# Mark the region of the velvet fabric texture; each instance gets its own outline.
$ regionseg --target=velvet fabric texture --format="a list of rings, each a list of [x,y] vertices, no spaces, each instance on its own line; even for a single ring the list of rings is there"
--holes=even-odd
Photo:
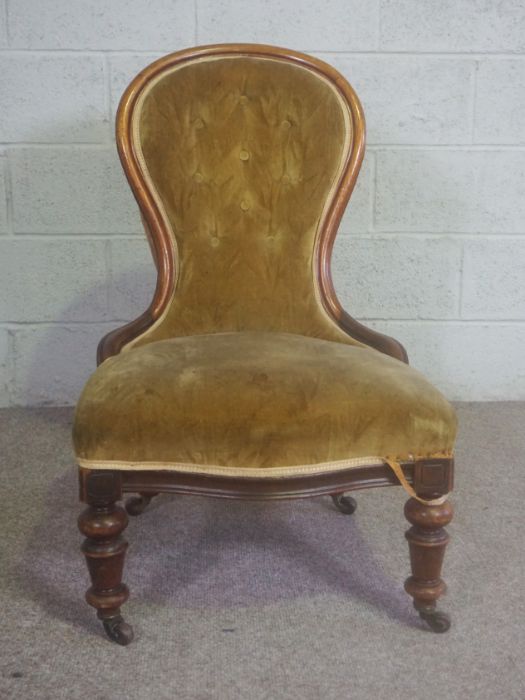
[[[126,468],[126,462],[145,468],[175,468],[179,465],[224,466],[235,468],[272,468],[334,463],[334,470],[351,458],[389,456],[400,459],[452,452],[457,424],[453,410],[443,396],[418,371],[373,349],[347,345],[288,333],[241,332],[190,336],[155,342],[120,354],[105,361],[90,378],[78,403],[74,431],[75,450],[81,466]]]
[[[277,59],[241,56],[197,59],[172,69],[145,89],[135,108],[132,133],[143,169],[173,231],[178,271],[176,290],[165,316],[130,346],[181,335],[254,330],[290,332],[356,344],[326,313],[316,292],[313,270],[313,253],[319,224],[329,203],[351,145],[352,130],[350,110],[335,88],[318,74],[309,69]]]
[[[354,340],[341,329],[322,304],[314,268],[318,238],[352,148],[352,113],[335,85],[312,68],[278,58],[242,55],[196,57],[165,69],[143,87],[134,105],[130,123],[132,144],[146,184],[172,236],[177,275],[173,296],[153,325],[99,367],[88,382],[78,403],[74,428],[74,445],[79,464],[85,468],[186,469],[205,471],[214,467],[241,473],[276,469],[345,468],[351,460],[451,455],[457,425],[452,407],[417,371]]]

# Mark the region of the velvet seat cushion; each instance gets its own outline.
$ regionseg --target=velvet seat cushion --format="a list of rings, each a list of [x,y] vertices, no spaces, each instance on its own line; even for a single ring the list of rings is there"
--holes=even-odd
[[[105,361],[88,380],[77,406],[74,429],[74,445],[79,464],[87,468],[181,469],[188,471],[248,475],[341,469],[358,460],[451,454],[456,431],[455,412],[448,402],[418,371],[373,349],[287,333],[237,332],[181,337],[152,343],[124,352]]]

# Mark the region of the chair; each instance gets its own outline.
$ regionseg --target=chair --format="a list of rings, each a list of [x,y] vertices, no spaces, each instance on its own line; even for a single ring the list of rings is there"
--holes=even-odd
[[[449,617],[435,607],[445,585],[440,576],[452,508],[446,499],[452,485],[456,417],[450,404],[420,373],[409,367],[402,344],[360,325],[341,308],[331,281],[330,258],[337,227],[354,186],[364,153],[364,117],[358,98],[347,81],[328,64],[296,52],[268,46],[231,44],[195,48],[168,55],[141,71],[124,93],[117,116],[117,145],[122,164],[141,212],[159,277],[151,305],[138,319],[104,336],[98,347],[98,367],[86,384],[76,408],[73,437],[80,475],[80,498],[88,506],[78,520],[92,584],[86,595],[111,639],[125,646],[134,634],[119,612],[129,593],[121,578],[127,544],[121,535],[130,515],[139,515],[158,492],[228,498],[287,499],[328,495],[342,513],[353,514],[356,504],[347,491],[401,484],[410,496],[405,508],[412,572],[405,585],[417,611],[435,633],[450,627]],[[123,507],[116,504],[127,493],[137,494]]]

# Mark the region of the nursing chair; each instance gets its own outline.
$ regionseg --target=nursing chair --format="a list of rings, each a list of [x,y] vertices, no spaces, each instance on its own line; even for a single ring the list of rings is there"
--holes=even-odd
[[[157,284],[150,307],[134,321],[108,334],[98,345],[98,367],[85,386],[76,409],[73,438],[80,474],[80,499],[88,505],[78,520],[92,584],[86,595],[112,640],[124,645],[133,639],[132,627],[123,621],[120,609],[130,593],[121,578],[127,544],[122,536],[130,515],[138,515],[157,493],[272,500],[330,495],[338,510],[351,515],[357,504],[346,492],[377,486],[402,486],[410,496],[405,508],[412,574],[404,583],[417,611],[435,633],[450,627],[449,617],[435,607],[446,586],[440,576],[452,508],[446,499],[451,489],[456,419],[452,406],[419,372],[409,367],[402,344],[359,324],[341,308],[331,280],[330,259],[337,228],[357,178],[364,151],[364,116],[355,91],[339,73],[320,60],[289,50],[262,45],[236,44],[196,47],[166,56],[140,72],[123,95],[117,117],[117,144],[122,165],[139,206],[157,270]],[[136,494],[122,507],[116,503],[127,493]]]

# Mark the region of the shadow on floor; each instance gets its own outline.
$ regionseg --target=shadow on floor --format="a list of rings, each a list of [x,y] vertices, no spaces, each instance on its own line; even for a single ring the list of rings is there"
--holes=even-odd
[[[262,606],[300,597],[346,596],[350,606],[353,598],[358,598],[404,624],[414,625],[414,617],[409,601],[399,582],[388,578],[375,559],[359,527],[359,509],[354,516],[342,515],[333,508],[326,497],[285,503],[235,502],[184,496],[158,496],[142,516],[132,520],[125,534],[131,545],[127,559],[124,579],[131,589],[131,600],[189,609],[230,608],[237,606]],[[80,508],[76,498],[76,470],[72,469],[53,480],[48,489],[43,510],[14,573],[21,592],[36,601],[54,616],[71,624],[98,631],[94,613],[82,600],[88,581],[87,572],[78,548],[82,538],[75,525]]]

